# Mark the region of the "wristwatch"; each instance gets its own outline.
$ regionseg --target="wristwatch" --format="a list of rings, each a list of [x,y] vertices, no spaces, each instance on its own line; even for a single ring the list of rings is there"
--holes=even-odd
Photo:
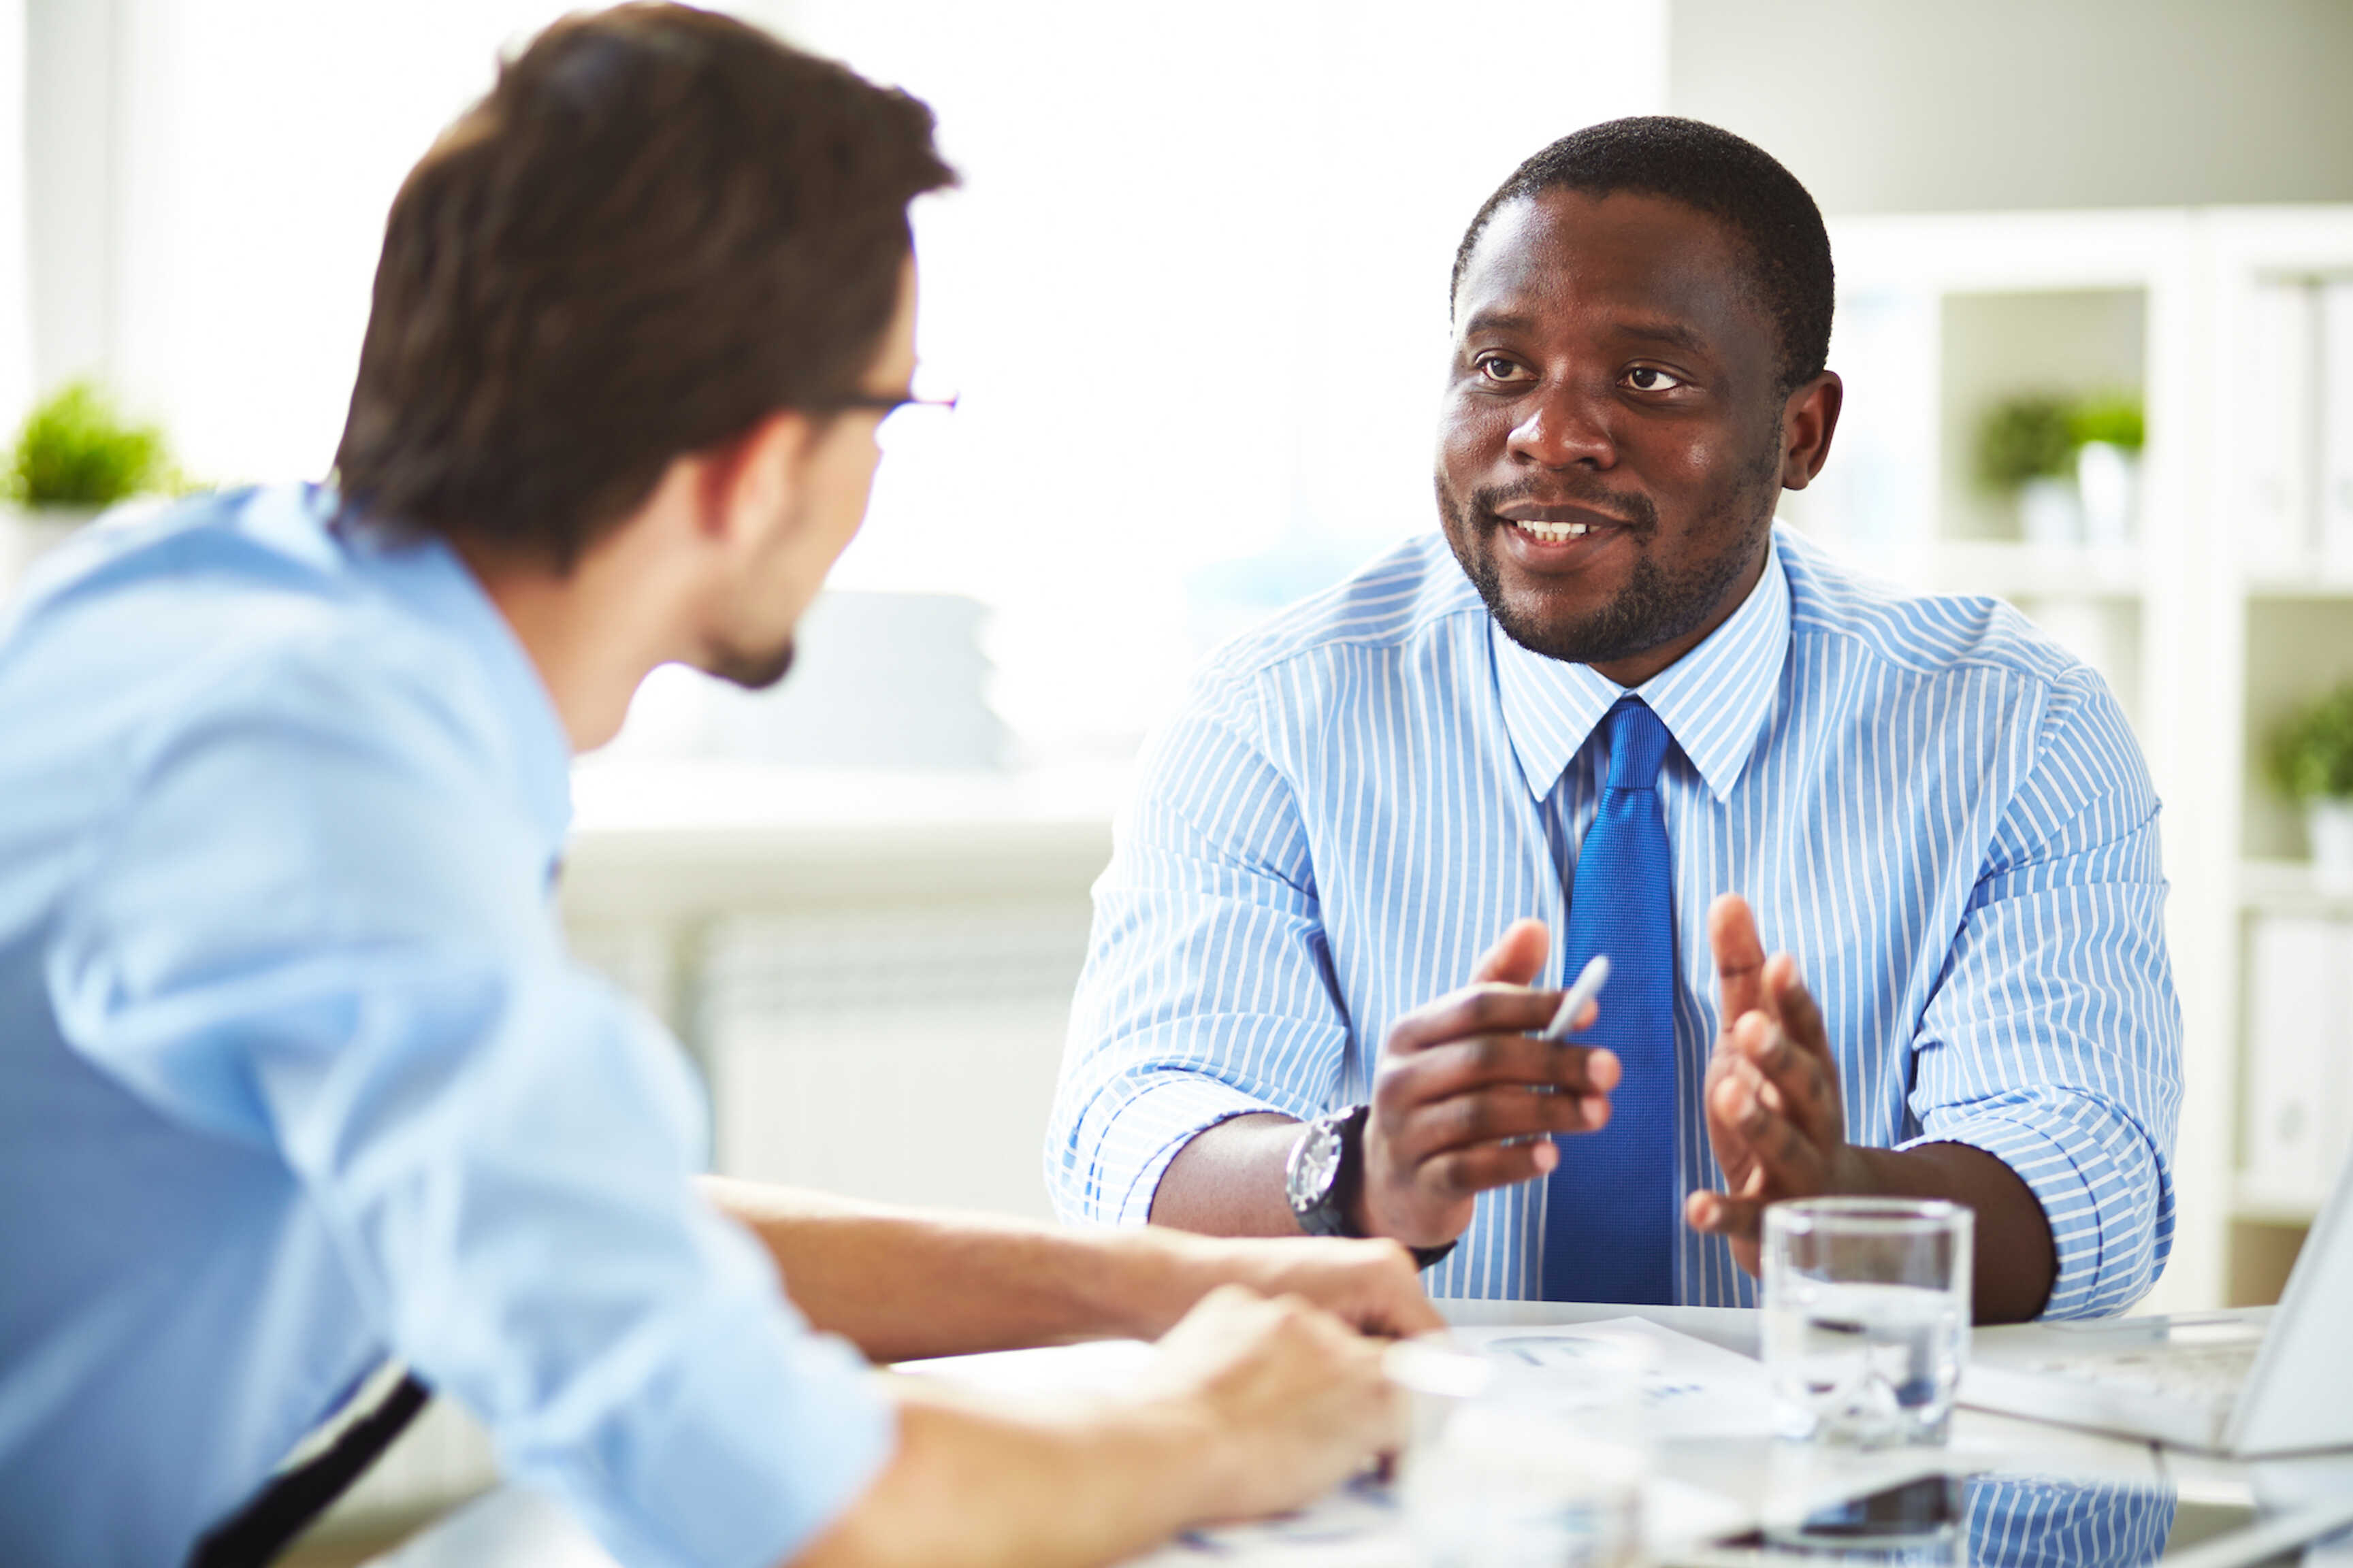
[[[1350,1215],[1363,1184],[1363,1133],[1369,1117],[1369,1105],[1358,1105],[1306,1121],[1287,1159],[1285,1179],[1288,1202],[1303,1230],[1312,1236],[1358,1237],[1362,1235]],[[1419,1268],[1426,1269],[1448,1256],[1457,1244],[1452,1239],[1434,1247],[1409,1247]]]

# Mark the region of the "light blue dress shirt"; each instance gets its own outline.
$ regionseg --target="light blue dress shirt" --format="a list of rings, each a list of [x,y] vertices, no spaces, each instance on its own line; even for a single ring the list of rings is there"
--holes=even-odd
[[[2144,1294],[2164,1265],[2174,1217],[2169,1168],[2180,1089],[2180,1023],[2163,940],[2157,800],[2128,725],[2105,683],[1996,600],[1906,595],[1852,575],[1800,536],[1777,529],[1768,564],[1741,608],[1695,649],[1639,689],[1673,737],[1658,784],[1673,861],[1679,1188],[1719,1186],[1698,1093],[1720,1021],[1704,911],[1721,891],[1748,897],[1768,948],[1792,951],[1823,1009],[1841,1068],[1849,1138],[1883,1148],[1960,1142],[2001,1158],[2033,1189],[2052,1226],[2059,1264],[2049,1316],[2116,1312]],[[1536,657],[1502,635],[1441,538],[1430,534],[1223,649],[1152,746],[1103,878],[1046,1150],[1050,1189],[1066,1217],[1141,1223],[1176,1150],[1219,1120],[1261,1110],[1303,1118],[1364,1100],[1383,1039],[1399,1016],[1466,982],[1479,955],[1515,917],[1536,916],[1552,927],[1556,985],[1576,859],[1605,774],[1603,718],[1621,690],[1589,668]],[[1460,1248],[1427,1278],[1436,1294],[1525,1299],[1540,1291],[1545,1183],[1482,1194]],[[1723,1239],[1682,1230],[1675,1262],[1679,1301],[1745,1306],[1756,1296]]]
[[[549,893],[568,817],[567,739],[522,648],[452,552],[332,525],[328,493],[272,489],[191,503],[148,522],[93,529],[51,556],[0,647],[0,1561],[12,1564],[176,1564],[375,1366],[396,1354],[488,1425],[509,1478],[558,1493],[625,1563],[754,1566],[793,1552],[855,1496],[888,1458],[893,1426],[854,1352],[806,1329],[760,1247],[697,1197],[706,1110],[679,1049],[653,1020],[566,957]]]

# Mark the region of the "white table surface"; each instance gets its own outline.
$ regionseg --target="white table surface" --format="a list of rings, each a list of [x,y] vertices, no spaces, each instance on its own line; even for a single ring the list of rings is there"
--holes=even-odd
[[[1997,1470],[2079,1480],[2171,1487],[2185,1502],[2231,1503],[2249,1498],[2332,1496],[2353,1489],[2353,1454],[2258,1466],[1964,1408],[1957,1411],[1946,1449],[1900,1449],[1873,1454],[1828,1452],[1757,1438],[1718,1438],[1672,1443],[1660,1455],[1661,1472],[1761,1514],[1768,1498],[1792,1484],[1793,1464],[1802,1469],[1807,1494],[1857,1496],[1924,1474]],[[452,1512],[375,1563],[375,1568],[614,1568],[610,1558],[552,1501],[521,1488],[502,1486]],[[1438,1305],[1456,1326],[1559,1326],[1634,1315],[1743,1355],[1757,1354],[1760,1315],[1746,1310],[1449,1300]],[[1029,1392],[1115,1388],[1145,1352],[1133,1343],[1104,1343],[913,1363],[903,1370]],[[2335,1567],[2348,1554],[2341,1548],[2332,1556],[2316,1551],[2309,1563]]]

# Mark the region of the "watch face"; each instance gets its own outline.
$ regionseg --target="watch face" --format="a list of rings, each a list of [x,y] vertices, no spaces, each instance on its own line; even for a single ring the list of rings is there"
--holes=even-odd
[[[1295,1212],[1315,1205],[1330,1192],[1336,1176],[1342,1152],[1342,1140],[1336,1129],[1325,1122],[1316,1122],[1303,1138],[1290,1170],[1289,1196]]]

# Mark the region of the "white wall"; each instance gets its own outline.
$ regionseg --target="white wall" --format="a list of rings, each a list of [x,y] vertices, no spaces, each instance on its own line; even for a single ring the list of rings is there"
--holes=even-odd
[[[870,527],[839,579],[857,587],[967,593],[997,609],[999,706],[1030,746],[1126,747],[1194,662],[1200,568],[1289,549],[1277,597],[1313,588],[1431,518],[1428,475],[1451,247],[1481,198],[1527,152],[1581,123],[1664,104],[1665,0],[1488,0],[1467,9],[1426,0],[1230,0],[1105,5],[1072,0],[741,0],[743,12],[931,100],[966,185],[918,213],[928,292],[923,350],[967,395],[951,442],[886,464]],[[168,430],[190,472],[216,482],[322,476],[341,429],[386,204],[438,128],[489,83],[495,48],[570,7],[557,0],[16,0],[30,8],[33,387],[94,372]],[[1498,40],[1517,58],[1607,66],[1498,74]]]
[[[18,0],[26,12],[26,170],[30,241],[31,386],[38,394],[79,374],[101,377],[137,414],[163,420],[185,467],[202,479],[319,478],[328,468],[348,400],[385,212],[400,180],[444,122],[489,86],[499,47],[570,8],[558,0],[406,0],[398,5],[286,0]]]
[[[11,44],[24,51],[9,89],[24,110],[16,120],[18,164],[13,170],[27,226],[19,284],[29,323],[25,393],[105,371],[111,344],[117,154],[114,78],[115,5],[82,0],[17,0]]]
[[[921,353],[965,395],[948,441],[885,463],[868,528],[835,578],[849,586],[969,593],[995,608],[998,707],[1035,752],[1130,742],[1220,627],[1202,620],[1201,570],[1286,551],[1292,594],[1320,586],[1394,540],[1433,525],[1430,458],[1448,332],[1446,287],[1453,246],[1481,200],[1525,155],[1578,125],[1664,104],[1664,0],[1489,0],[1466,7],[1419,0],[1230,0],[1104,5],[1066,0],[978,5],[947,0],[753,0],[744,11],[932,102],[964,187],[918,210],[926,294]],[[1608,61],[1608,68],[1504,72],[1497,46],[1519,59]]]
[[[1786,163],[1831,214],[2353,200],[2353,5],[2339,0],[1671,0],[1668,100],[1673,112],[1716,122],[1754,140]]]

